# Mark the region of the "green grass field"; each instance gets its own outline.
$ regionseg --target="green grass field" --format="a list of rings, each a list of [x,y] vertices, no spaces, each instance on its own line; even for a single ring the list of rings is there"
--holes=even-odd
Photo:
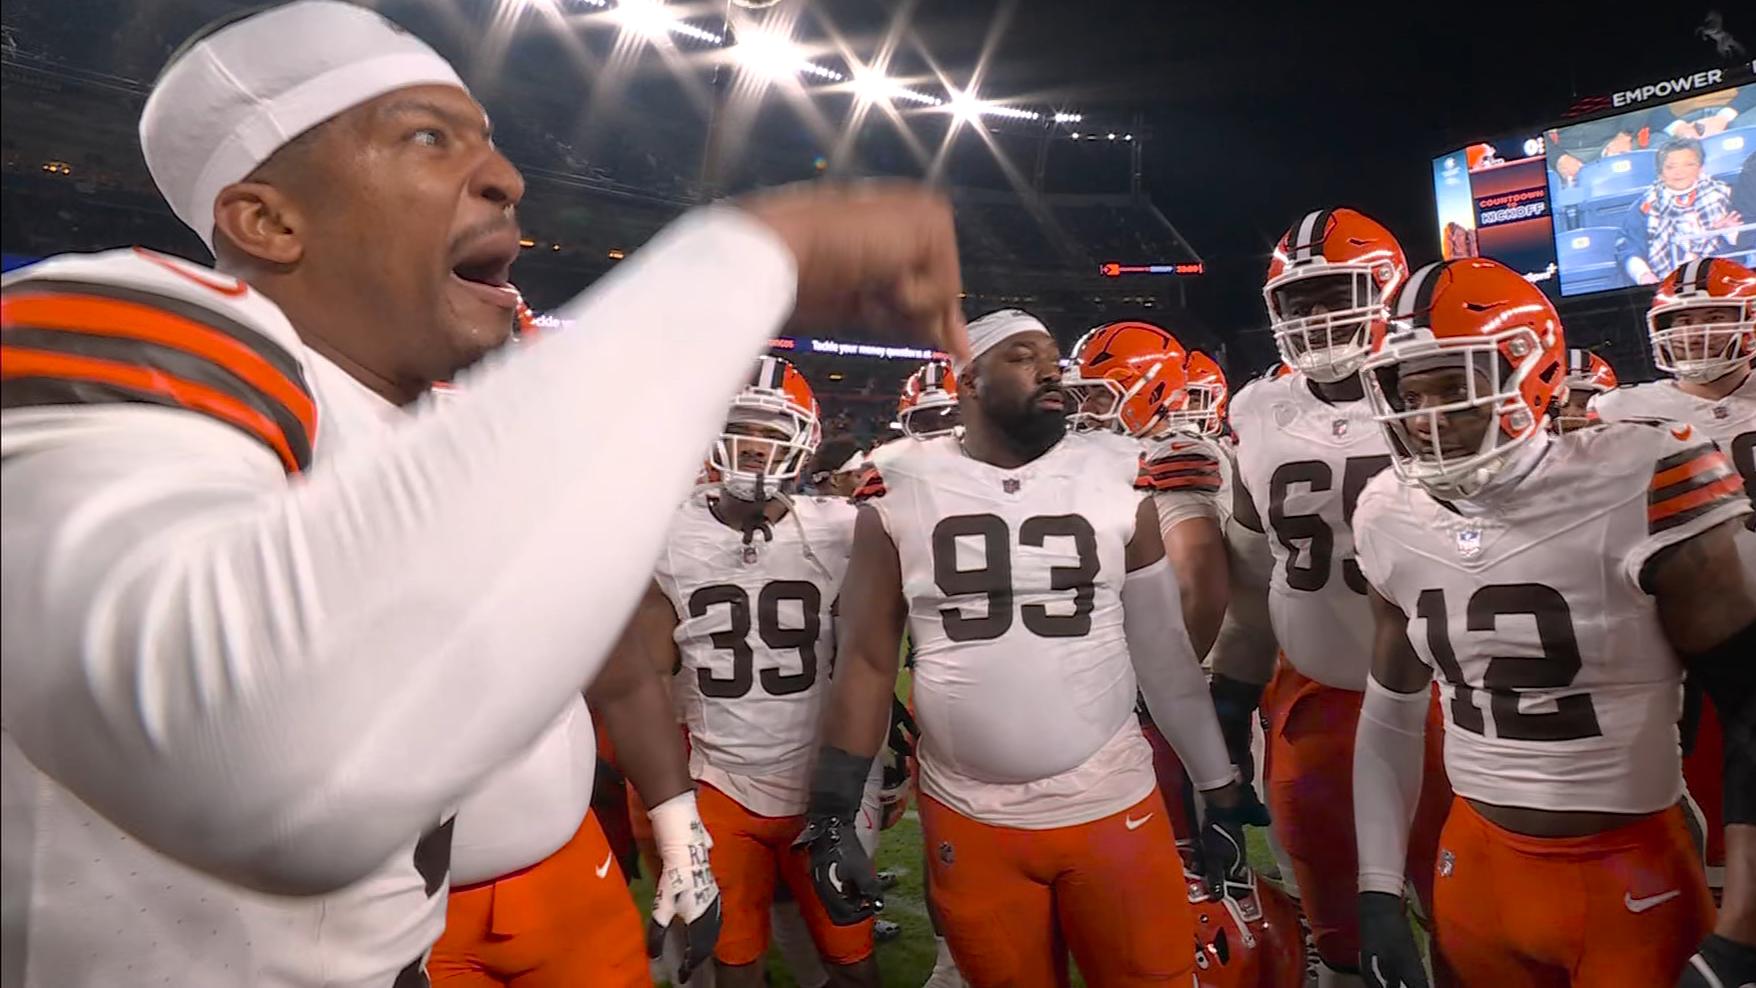
[[[886,988],[918,988],[930,974],[936,957],[936,947],[927,913],[922,854],[922,834],[917,814],[912,807],[898,824],[882,834],[877,861],[878,869],[894,871],[899,881],[886,893],[883,919],[900,924],[901,932],[896,939],[878,946],[878,960]],[[796,983],[775,949],[771,949],[768,960],[769,982],[775,988],[796,988]],[[1273,866],[1263,833],[1252,829],[1249,833],[1251,859],[1259,869]],[[644,915],[650,907],[652,892],[651,876],[643,876],[631,889]],[[906,696],[910,674],[904,669],[898,682],[898,696]],[[1166,894],[1181,894],[1181,889],[1167,889]],[[1083,984],[1075,973],[1074,984]]]

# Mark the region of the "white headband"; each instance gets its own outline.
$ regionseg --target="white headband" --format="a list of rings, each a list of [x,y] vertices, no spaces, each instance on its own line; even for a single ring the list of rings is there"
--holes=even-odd
[[[1019,309],[1004,309],[989,313],[969,323],[967,327],[970,347],[968,359],[955,369],[960,374],[984,353],[1010,338],[1028,332],[1038,332],[1053,336],[1039,319]]]
[[[370,9],[335,0],[300,0],[240,19],[199,41],[166,67],[149,96],[138,127],[142,151],[154,181],[174,212],[213,249],[214,202],[222,188],[242,180],[292,139],[347,110],[394,90],[434,83],[466,89],[453,68],[428,45]]]

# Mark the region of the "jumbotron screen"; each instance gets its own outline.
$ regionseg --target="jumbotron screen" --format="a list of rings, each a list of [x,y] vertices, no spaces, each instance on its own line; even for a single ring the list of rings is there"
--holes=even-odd
[[[1558,126],[1546,133],[1547,178],[1554,215],[1555,250],[1562,293],[1568,296],[1656,283],[1690,260],[1704,256],[1727,256],[1747,264],[1756,261],[1756,148],[1756,84],[1711,89],[1693,88],[1681,99]]]
[[[1516,270],[1551,295],[1557,294],[1556,259],[1545,170],[1544,139],[1539,133],[1521,133],[1479,142],[1434,159],[1433,172],[1441,251],[1443,259],[1481,256],[1495,259]]]

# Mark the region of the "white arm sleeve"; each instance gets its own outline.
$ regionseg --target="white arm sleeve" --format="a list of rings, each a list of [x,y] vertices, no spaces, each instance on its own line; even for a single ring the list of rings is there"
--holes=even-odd
[[[1213,648],[1209,652],[1209,666],[1215,674],[1252,685],[1265,685],[1271,677],[1278,649],[1270,618],[1267,596],[1272,560],[1265,533],[1252,531],[1233,519],[1228,521],[1226,535],[1229,552],[1231,590],[1227,610]]]
[[[1172,745],[1197,790],[1210,790],[1234,781],[1235,777],[1209,693],[1207,682],[1184,627],[1178,586],[1168,562],[1162,559],[1127,574],[1121,595],[1124,611],[1124,631],[1140,688],[1154,723]]]
[[[1368,675],[1356,737],[1353,772],[1353,794],[1359,869],[1359,891],[1403,894],[1409,832],[1421,789],[1424,752],[1423,739],[1430,698],[1427,689],[1412,693],[1393,692]]]
[[[764,226],[734,210],[715,207],[684,218],[562,312],[576,326],[487,365],[458,399],[413,417],[380,441],[361,441],[289,484],[248,438],[203,418],[173,411],[133,411],[59,442],[7,449],[3,477],[4,727],[34,764],[131,834],[172,857],[225,879],[276,893],[319,893],[357,881],[435,822],[484,775],[530,743],[594,675],[648,581],[667,525],[753,356],[790,313],[797,281],[791,253]],[[613,367],[662,354],[662,379]]]

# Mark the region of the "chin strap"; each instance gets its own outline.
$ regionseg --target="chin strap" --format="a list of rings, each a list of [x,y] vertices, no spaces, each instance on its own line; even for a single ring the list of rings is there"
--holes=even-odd
[[[767,500],[766,491],[766,474],[757,474],[753,500],[761,508],[744,521],[742,529],[743,544],[747,546],[752,544],[755,533],[760,529],[766,541],[772,543],[774,537],[773,528],[767,517],[765,504]]]

